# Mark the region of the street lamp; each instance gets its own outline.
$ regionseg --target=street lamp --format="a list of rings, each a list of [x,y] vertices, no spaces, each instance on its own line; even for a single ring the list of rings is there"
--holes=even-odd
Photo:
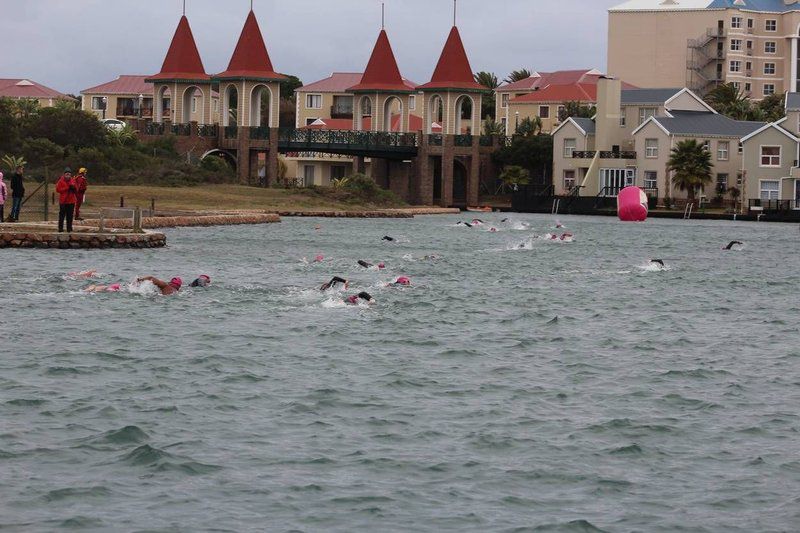
[[[108,99],[107,97],[103,97],[102,100],[103,104],[102,108],[103,114],[103,120],[107,119],[106,118],[106,112]]]
[[[138,97],[139,108],[138,109],[138,117],[141,121],[142,116],[142,112],[144,96],[143,94],[139,94]]]
[[[520,114],[518,110],[515,114],[516,119],[515,128],[515,134],[517,133],[519,125],[519,116]]]

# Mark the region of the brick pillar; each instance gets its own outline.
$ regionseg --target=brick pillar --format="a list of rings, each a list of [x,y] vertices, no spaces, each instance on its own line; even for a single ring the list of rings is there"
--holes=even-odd
[[[415,175],[412,180],[411,191],[411,195],[414,202],[420,205],[428,206],[433,205],[433,199],[434,195],[433,188],[434,181],[433,170],[428,142],[428,136],[423,134],[418,134],[418,154],[415,163]]]
[[[258,169],[259,151],[250,149],[249,151],[249,162],[250,172],[248,178],[248,185],[260,185],[260,181],[258,175]]]
[[[271,128],[269,135],[269,149],[267,153],[265,176],[265,186],[270,187],[278,185],[278,178],[279,160],[278,158],[279,128]]]
[[[250,184],[251,172],[251,165],[249,139],[249,128],[239,127],[237,133],[236,146],[237,144],[237,160],[238,158],[237,174],[238,180],[241,185],[246,185]]]
[[[189,125],[190,127],[190,137],[198,137],[199,135],[198,122],[196,121],[191,121]]]
[[[366,166],[364,157],[360,156],[353,156],[353,169],[354,173],[366,174]]]
[[[449,207],[453,205],[453,187],[454,165],[455,156],[454,135],[443,135],[442,158],[442,177],[441,182],[442,186],[441,199],[441,207]]]
[[[385,189],[389,189],[389,180],[388,167],[389,161],[386,159],[373,157],[371,167],[372,171],[371,174],[374,181],[381,187]]]
[[[468,178],[467,181],[467,206],[477,206],[479,201],[480,173],[481,164],[480,153],[480,135],[473,136],[473,140]]]

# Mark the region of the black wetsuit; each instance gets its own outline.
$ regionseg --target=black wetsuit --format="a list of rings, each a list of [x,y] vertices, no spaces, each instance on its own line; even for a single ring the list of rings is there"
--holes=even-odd
[[[322,291],[324,291],[336,286],[336,285],[341,283],[342,284],[346,285],[348,281],[344,279],[339,277],[333,277],[328,283],[324,284],[321,288]]]
[[[373,266],[372,264],[362,260],[359,260],[358,263],[361,267],[365,268],[369,268]]]
[[[395,241],[395,239],[389,236],[384,236],[382,240],[384,241],[393,242]]]
[[[731,241],[727,246],[725,249],[726,250],[732,250],[733,247],[737,245],[743,245],[743,243],[739,241]]]

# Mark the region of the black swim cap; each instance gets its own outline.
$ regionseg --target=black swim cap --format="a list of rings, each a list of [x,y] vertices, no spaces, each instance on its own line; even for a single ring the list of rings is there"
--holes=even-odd
[[[358,297],[365,300],[370,301],[373,299],[372,297],[369,293],[365,292],[362,292],[358,294]]]

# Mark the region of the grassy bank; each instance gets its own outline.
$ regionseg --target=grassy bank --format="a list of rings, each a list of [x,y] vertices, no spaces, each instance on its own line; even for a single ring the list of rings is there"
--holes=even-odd
[[[382,198],[378,203],[345,192],[322,188],[306,189],[270,189],[232,185],[213,185],[209,184],[192,187],[114,186],[91,185],[83,209],[84,216],[98,212],[101,207],[118,207],[122,196],[125,207],[136,207],[149,208],[153,199],[157,212],[211,210],[310,211],[315,210],[358,211],[403,207],[408,206],[399,200]],[[43,191],[30,199],[23,210],[22,220],[42,220],[44,196]],[[37,184],[25,184],[28,191],[33,192]],[[57,206],[51,206],[50,213],[57,212]],[[52,201],[53,185],[49,188]]]

